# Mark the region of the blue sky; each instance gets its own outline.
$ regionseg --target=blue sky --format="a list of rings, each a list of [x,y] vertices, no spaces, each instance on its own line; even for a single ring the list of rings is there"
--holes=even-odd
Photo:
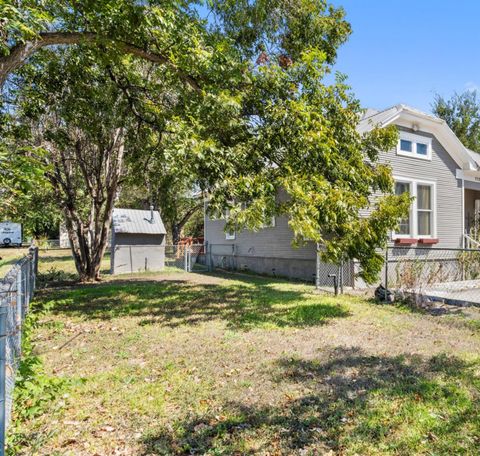
[[[350,40],[340,49],[335,69],[347,74],[349,83],[364,107],[385,108],[398,103],[404,103],[428,112],[435,93],[450,97],[453,93],[480,87],[480,1],[463,0],[330,0],[335,5],[344,7],[353,30]]]

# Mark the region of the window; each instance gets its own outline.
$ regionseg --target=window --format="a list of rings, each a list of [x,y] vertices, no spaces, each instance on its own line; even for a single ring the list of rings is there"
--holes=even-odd
[[[235,231],[227,232],[229,231],[225,232],[225,239],[228,240],[235,240],[236,236],[236,232]],[[227,209],[225,211],[225,220],[228,221],[230,215],[230,211],[231,210]]]
[[[410,235],[411,230],[410,227],[410,213],[406,218],[399,220],[399,227],[397,234],[402,235],[406,235],[406,236]],[[411,193],[410,187],[410,183],[406,182],[395,182],[395,195],[401,195],[405,193]]]
[[[399,155],[422,159],[427,160],[431,160],[431,138],[419,135],[407,133],[400,131],[400,138],[397,149],[397,154]]]
[[[426,144],[420,143],[416,143],[416,151],[418,155],[423,155],[427,156],[428,150],[428,145]]]
[[[429,185],[423,185],[419,184],[417,187],[417,217],[418,225],[417,229],[418,235],[423,236],[432,236],[432,218],[433,214],[432,203],[432,187]]]
[[[406,152],[412,152],[413,150],[413,145],[412,141],[405,140],[401,139],[400,142],[400,150]]]
[[[275,216],[267,217],[265,215],[265,220],[263,224],[262,223],[262,228],[271,228],[275,227],[275,225],[276,221]]]
[[[396,178],[395,183],[395,194],[400,195],[408,191],[413,198],[409,216],[399,221],[399,226],[397,230],[394,234],[394,238],[436,238],[435,189],[435,183],[431,182],[417,181],[410,179]]]

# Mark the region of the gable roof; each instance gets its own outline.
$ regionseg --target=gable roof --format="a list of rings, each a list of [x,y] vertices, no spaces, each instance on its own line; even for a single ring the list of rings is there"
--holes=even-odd
[[[113,210],[112,221],[112,228],[115,233],[149,234],[167,234],[159,212],[157,211],[128,209],[120,208],[116,208]],[[152,218],[152,212],[153,214],[153,221]]]
[[[385,127],[391,124],[395,124],[404,126],[408,128],[418,129],[433,133],[460,168],[467,170],[477,170],[480,164],[480,154],[468,150],[457,137],[444,120],[411,107],[403,104],[399,104],[378,112],[367,111],[358,126],[358,132],[363,133],[371,130],[376,126]]]

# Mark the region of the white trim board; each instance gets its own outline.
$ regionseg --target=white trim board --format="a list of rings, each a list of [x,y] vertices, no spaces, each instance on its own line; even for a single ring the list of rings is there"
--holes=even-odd
[[[399,131],[399,140],[397,144],[397,149],[396,151],[397,155],[417,159],[429,161],[433,160],[432,159],[432,138],[418,134],[408,133],[410,132]],[[412,152],[405,151],[401,149],[401,141],[403,140],[408,141],[412,143]],[[426,145],[427,149],[427,154],[425,155],[419,154],[417,151],[417,147],[418,143]]]
[[[434,135],[461,169],[466,170],[477,170],[477,165],[465,147],[449,127],[444,120],[438,118],[427,114],[405,105],[399,104],[361,121],[358,127],[359,134],[371,130],[376,127],[385,127],[392,124],[419,131],[424,131]]]

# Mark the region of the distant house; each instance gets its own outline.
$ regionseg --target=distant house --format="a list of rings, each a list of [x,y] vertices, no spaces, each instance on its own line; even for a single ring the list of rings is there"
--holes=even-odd
[[[391,234],[391,245],[454,248],[480,246],[472,237],[478,239],[480,231],[480,155],[467,149],[443,120],[404,105],[397,105],[382,111],[368,110],[358,128],[361,133],[368,131],[377,126],[395,125],[399,132],[399,142],[394,150],[380,154],[379,162],[391,164],[395,180],[395,193],[400,194],[407,191],[414,197],[409,216],[401,221],[398,231]],[[315,275],[316,246],[311,242],[298,249],[291,246],[293,234],[288,225],[288,218],[278,217],[258,232],[247,231],[225,232],[225,219],[212,219],[207,213],[205,219],[205,239],[210,246],[211,260],[215,265],[249,269],[256,272],[280,275],[309,280]],[[351,285],[355,284],[356,263],[352,262],[344,273],[351,278]],[[321,276],[332,283],[328,276],[331,266],[324,264]],[[368,216],[368,209],[363,215]]]
[[[152,210],[139,210],[115,208],[113,212],[112,221],[111,262],[111,274],[130,273],[144,271],[159,271],[165,267],[165,245],[166,231],[159,212]]]

